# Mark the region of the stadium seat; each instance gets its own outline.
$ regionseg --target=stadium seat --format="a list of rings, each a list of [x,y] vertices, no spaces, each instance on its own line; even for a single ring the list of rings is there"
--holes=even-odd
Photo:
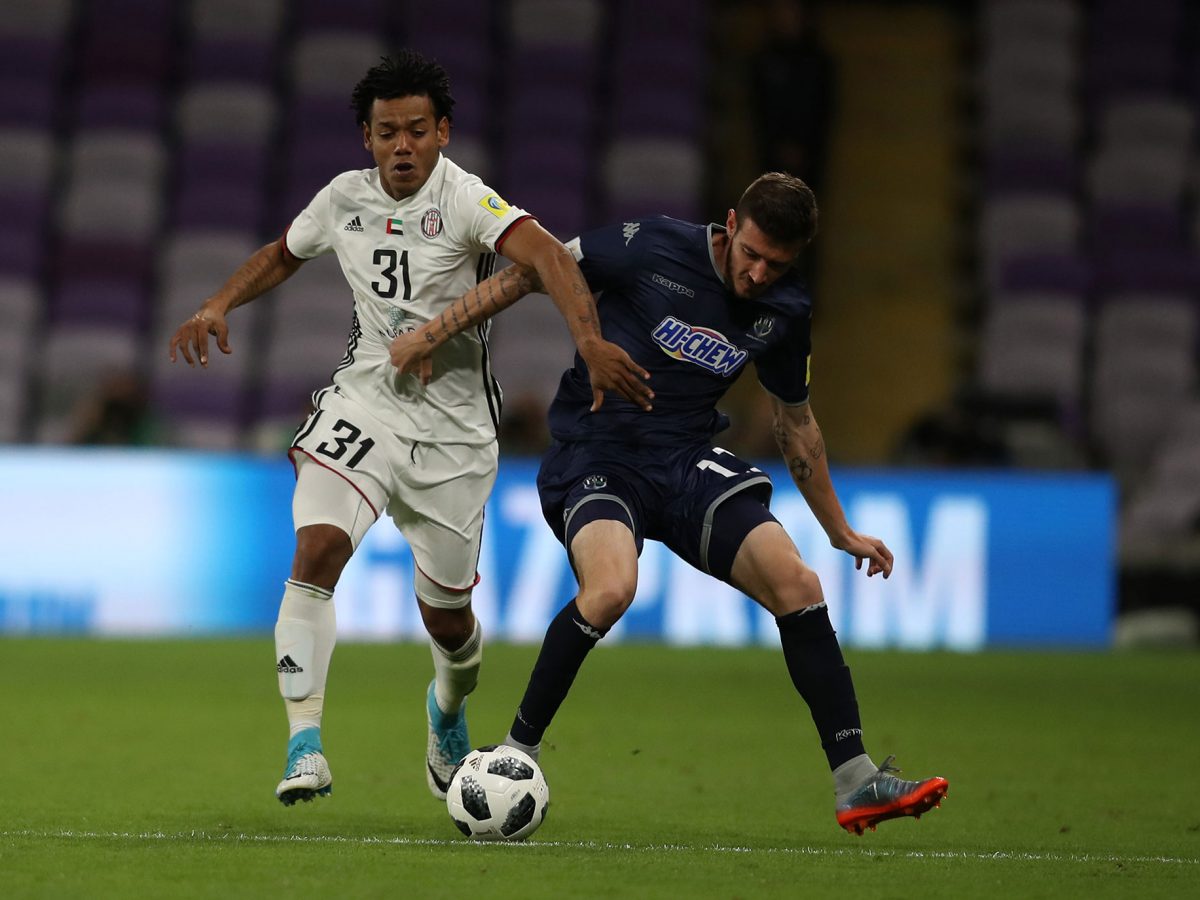
[[[1070,253],[1079,246],[1081,226],[1079,211],[1073,198],[1059,194],[1020,194],[1011,196],[987,198],[980,220],[980,240],[983,257],[986,283],[994,287],[999,283],[1002,267],[1009,260],[1028,253]]]
[[[1010,396],[1053,399],[1064,413],[1070,413],[1080,406],[1084,377],[1084,354],[1087,331],[1086,311],[1081,297],[1055,294],[1024,294],[994,298],[984,327],[981,350],[980,381],[989,392]]]
[[[1098,141],[1102,146],[1115,145],[1126,147],[1146,145],[1164,150],[1185,153],[1191,149],[1195,131],[1195,111],[1185,101],[1169,96],[1129,98],[1114,101],[1102,114],[1099,125]]]
[[[1155,146],[1132,146],[1110,145],[1101,149],[1091,163],[1088,179],[1089,189],[1093,202],[1100,204],[1136,204],[1169,206],[1182,203],[1188,176],[1189,157],[1184,149]]]
[[[983,128],[983,145],[987,148],[995,147],[1008,148],[1031,145],[1056,150],[1062,149],[1075,150],[1082,132],[1082,110],[1072,94],[1065,92],[1048,92],[1029,96],[1002,95],[991,99],[984,109]]]
[[[30,279],[0,277],[0,331],[21,335],[28,340],[41,315],[41,306],[42,300],[36,282]]]
[[[36,0],[36,2],[7,3],[0,5],[0,36],[12,36],[49,38],[64,34],[69,25],[73,11],[72,0]]]
[[[1077,40],[1081,29],[1082,12],[1079,5],[1071,0],[988,0],[982,7],[980,29],[985,45],[1009,45],[1031,39],[1051,40],[1068,46]]]
[[[348,32],[315,32],[301,36],[296,40],[292,54],[290,72],[293,89],[299,95],[333,96],[347,103],[351,88],[362,77],[365,61],[377,60],[387,49],[380,38],[372,33]]]
[[[225,144],[244,145],[258,145],[267,142],[272,136],[275,125],[276,97],[265,88],[246,84],[199,82],[183,90],[178,99],[177,123],[179,136],[185,142],[216,139]]]
[[[27,193],[47,189],[57,162],[59,147],[49,130],[22,128],[0,129],[0,190]]]
[[[196,37],[204,41],[251,39],[263,41],[273,41],[282,30],[285,0],[256,0],[252,3],[247,3],[242,0],[191,0],[188,10],[188,25]]]
[[[588,48],[595,47],[602,33],[604,22],[604,6],[597,0],[512,0],[510,8],[510,33],[514,44],[519,47],[534,45],[551,45]]]

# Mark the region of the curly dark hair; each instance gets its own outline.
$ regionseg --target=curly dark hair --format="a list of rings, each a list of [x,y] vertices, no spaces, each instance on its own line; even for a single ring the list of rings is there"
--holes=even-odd
[[[761,175],[745,191],[737,204],[736,211],[738,218],[747,217],[770,239],[779,243],[790,244],[800,241],[807,243],[816,235],[818,222],[818,209],[813,191],[801,179],[786,173],[772,172]]]
[[[357,125],[369,124],[373,100],[425,95],[430,98],[437,122],[444,118],[452,121],[452,112],[455,101],[450,92],[449,76],[440,64],[411,49],[402,49],[394,56],[382,56],[380,63],[370,68],[352,91],[351,106],[355,112]]]

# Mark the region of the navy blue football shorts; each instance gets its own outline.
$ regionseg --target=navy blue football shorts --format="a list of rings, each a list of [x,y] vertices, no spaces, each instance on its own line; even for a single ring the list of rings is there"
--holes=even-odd
[[[587,523],[598,520],[620,520],[633,532],[639,556],[645,539],[658,540],[691,565],[728,583],[735,555],[749,532],[764,522],[777,521],[768,509],[773,486],[768,475],[729,452],[706,444],[681,447],[631,445],[603,442],[554,442],[543,457],[537,481],[543,513],[555,536],[569,550],[574,535]]]

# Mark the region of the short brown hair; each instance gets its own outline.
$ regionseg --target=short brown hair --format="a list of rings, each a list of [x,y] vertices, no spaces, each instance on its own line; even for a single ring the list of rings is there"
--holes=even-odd
[[[818,222],[818,209],[813,191],[800,179],[787,173],[771,172],[760,176],[747,188],[738,202],[736,212],[738,219],[748,217],[770,240],[783,244],[799,242],[808,243],[816,235]]]

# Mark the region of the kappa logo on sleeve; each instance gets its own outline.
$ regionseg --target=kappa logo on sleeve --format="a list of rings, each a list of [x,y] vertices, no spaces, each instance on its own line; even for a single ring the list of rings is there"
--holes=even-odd
[[[487,195],[479,201],[479,205],[498,218],[504,217],[510,210],[510,206],[501,198],[495,192]]]

